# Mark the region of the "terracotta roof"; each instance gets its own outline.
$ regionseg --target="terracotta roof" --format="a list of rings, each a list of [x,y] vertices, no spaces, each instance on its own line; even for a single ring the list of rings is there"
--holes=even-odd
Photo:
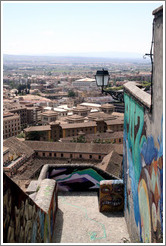
[[[47,111],[42,113],[41,114],[41,115],[46,116],[56,115],[57,117],[58,113],[57,112],[50,110]]]
[[[112,175],[118,178],[121,178],[121,169],[123,157],[120,156],[117,152],[113,151],[112,152],[105,156],[102,161],[98,166],[100,168],[105,171],[106,171]]]
[[[15,137],[10,137],[12,138],[9,138],[3,141],[3,146],[7,147],[9,148],[9,152],[12,153],[20,154],[24,154],[28,157],[27,158],[31,156],[34,152],[34,150],[30,147],[32,146],[28,146],[25,144],[25,140],[24,142],[20,141]]]
[[[62,129],[68,129],[79,128],[92,127],[96,126],[96,122],[90,121],[88,122],[79,123],[67,124],[61,124]]]
[[[83,119],[85,117],[75,114],[72,115],[67,117],[68,120],[77,119]]]
[[[115,125],[119,124],[123,124],[124,120],[122,117],[120,117],[114,120],[107,120],[104,122],[108,125],[114,125],[117,124]]]
[[[7,153],[9,150],[9,148],[4,146],[3,147],[3,154]]]
[[[123,138],[123,131],[114,132],[112,131],[110,132],[99,133],[99,132],[95,134],[83,134],[85,135],[85,139],[91,141],[96,139],[100,139],[99,138],[103,140],[105,139],[118,138]],[[60,139],[63,141],[65,141],[69,140],[67,141],[73,140],[73,138],[77,137],[75,136],[71,136],[73,137],[68,137]]]
[[[51,129],[50,125],[45,125],[41,126],[34,126],[27,128],[24,129],[25,132],[39,131],[47,131],[51,130]]]
[[[91,138],[93,139],[102,138],[100,139],[111,138],[119,138],[123,137],[123,131],[118,131],[120,132],[108,132],[100,133],[92,134],[88,134],[87,133],[86,138],[91,139]]]
[[[78,105],[76,108],[73,108],[73,111],[88,111],[88,108],[83,106]]]
[[[115,106],[111,104],[108,103],[106,104],[101,105],[101,108],[115,108]]]
[[[4,111],[3,114],[3,118],[7,117],[12,116],[15,114],[8,111]]]
[[[71,143],[55,142],[37,141],[25,141],[24,143],[28,146],[37,151],[46,151],[50,152],[52,151],[61,152],[65,152],[86,153],[107,154],[112,150],[114,149],[114,146],[110,144],[101,144],[83,143]]]
[[[107,114],[103,112],[97,112],[95,113],[90,113],[88,116],[88,118],[96,120],[98,119],[102,119],[106,121],[106,120],[110,120],[115,119],[115,117],[109,114]]]
[[[7,121],[17,119],[21,118],[20,117],[19,115],[14,115],[12,116],[11,116],[3,118],[3,121]]]
[[[113,144],[114,148],[114,149],[118,154],[123,155],[123,144]]]

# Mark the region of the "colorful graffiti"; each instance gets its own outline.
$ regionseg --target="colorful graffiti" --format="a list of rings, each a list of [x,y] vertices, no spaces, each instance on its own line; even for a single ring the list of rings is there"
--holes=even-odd
[[[71,166],[67,167],[57,167],[51,168],[49,169],[47,177],[53,179],[55,179],[58,185],[58,190],[65,191],[84,191],[88,190],[99,189],[100,183],[100,181],[106,179],[110,178],[112,177],[105,173],[100,174],[95,170],[93,168],[89,168],[83,167],[85,168],[77,167],[78,168]]]
[[[123,211],[124,207],[124,193],[123,180],[111,180],[107,181],[102,181],[100,182],[99,199],[99,208],[100,212],[104,212],[109,211],[113,212],[118,211]]]
[[[139,236],[139,241],[148,243],[151,242],[162,242],[163,218],[163,149],[162,118],[161,121],[161,134],[158,139],[158,144],[154,143],[153,135],[146,136],[146,128],[144,108],[137,103],[134,99],[130,97],[125,93],[124,95],[125,103],[124,130],[124,161],[123,163],[124,169],[125,202],[126,220],[131,220],[131,212],[130,210],[133,206],[135,224],[136,224]],[[131,227],[129,231],[133,231]]]
[[[52,238],[56,212],[57,208],[57,193],[56,188],[52,197],[48,213],[45,212],[37,206],[33,200],[29,198],[29,196],[22,191],[15,183],[4,174],[4,185],[3,208],[3,242],[6,243],[46,243],[51,242]]]

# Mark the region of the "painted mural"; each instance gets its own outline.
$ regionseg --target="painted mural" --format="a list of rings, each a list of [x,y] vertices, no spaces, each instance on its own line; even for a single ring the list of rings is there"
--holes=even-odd
[[[102,181],[100,182],[99,199],[99,208],[100,212],[106,212],[111,211],[109,212],[123,211],[124,207],[124,193],[123,180],[110,180],[108,181]]]
[[[97,171],[92,168],[85,168],[87,167],[81,168],[80,165],[77,169],[77,167],[70,166],[68,167],[58,167],[50,168],[47,175],[47,178],[55,179],[58,185],[58,190],[63,191],[84,191],[88,190],[99,189],[100,183],[101,180],[111,178],[108,174],[104,173],[99,174]]]
[[[46,213],[35,204],[15,183],[4,174],[4,185],[3,208],[3,242],[6,243],[46,243],[51,242],[52,238],[56,212],[57,208],[57,195],[56,190],[54,191],[50,205],[49,213]]]
[[[123,152],[124,160],[124,176],[125,198],[125,213],[127,221],[134,219],[133,222],[136,226],[130,225],[129,231],[134,235],[136,233],[133,228],[137,228],[138,241],[142,242],[151,243],[162,242],[163,226],[163,136],[162,129],[157,143],[154,140],[153,135],[146,136],[146,123],[144,119],[144,108],[141,106],[133,99],[125,93],[124,95],[125,103],[124,130],[124,154]],[[161,118],[161,130],[162,128],[163,121]],[[132,218],[133,214],[135,218]]]

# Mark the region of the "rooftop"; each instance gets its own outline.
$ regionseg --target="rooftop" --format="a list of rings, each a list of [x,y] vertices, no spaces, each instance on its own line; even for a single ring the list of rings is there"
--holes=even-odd
[[[102,106],[100,104],[90,103],[84,103],[86,102],[79,104],[82,106],[95,107],[100,108]]]
[[[91,121],[87,122],[79,123],[67,124],[63,123],[65,124],[61,124],[62,129],[68,129],[79,128],[92,127],[96,126],[96,122]]]
[[[105,121],[107,125],[114,125],[117,124],[115,125],[122,124],[123,124],[124,120],[124,118],[120,117],[119,118],[111,120],[107,120]]]
[[[42,151],[47,151],[51,152],[52,151],[61,152],[65,152],[86,153],[106,154],[107,154],[112,150],[114,150],[114,145],[110,144],[102,144],[84,143],[69,143],[71,144],[60,142],[55,142],[37,141],[24,141],[25,145],[29,146],[29,148],[33,149],[35,152],[35,150]]]
[[[94,113],[95,112],[91,113],[88,115],[89,120],[90,119],[98,120],[96,119],[110,120],[115,119],[115,115],[114,117],[111,113],[111,115],[109,114],[107,114],[103,112],[98,112]]]
[[[24,154],[28,157],[29,157],[34,153],[33,149],[29,146],[25,144],[25,140],[24,142],[20,141],[15,137],[11,137],[3,141],[3,146],[9,148],[10,153],[23,154]]]
[[[40,114],[43,116],[55,116],[56,115],[57,117],[58,113],[56,112],[51,110],[47,110],[49,111],[46,111]]]
[[[84,117],[76,114],[74,114],[72,115],[67,117],[68,121],[69,120],[75,119],[73,120],[80,119],[84,119]]]
[[[25,132],[39,131],[47,131],[51,130],[51,129],[50,125],[44,125],[40,126],[35,126],[29,127],[24,129]]]
[[[105,156],[102,161],[98,166],[100,168],[105,171],[109,172],[110,173],[117,178],[120,178],[121,176],[122,163],[123,157],[119,155],[119,154],[114,151],[112,151],[112,152]]]
[[[4,116],[3,121],[7,121],[15,119],[19,119],[20,117],[20,116],[15,114],[15,115],[7,117],[5,117]]]
[[[73,111],[87,111],[88,110],[87,107],[82,106],[78,105],[77,107],[73,108]]]
[[[88,78],[84,78],[82,79],[77,80],[74,82],[96,82],[96,80],[94,79]]]
[[[114,108],[115,106],[111,104],[108,103],[106,104],[101,105],[101,108]]]

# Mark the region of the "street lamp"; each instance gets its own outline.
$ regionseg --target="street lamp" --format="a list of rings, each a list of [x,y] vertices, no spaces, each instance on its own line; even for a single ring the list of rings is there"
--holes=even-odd
[[[102,93],[104,92],[103,87],[108,85],[109,77],[110,77],[108,71],[103,69],[102,70],[98,70],[96,73],[95,77],[97,86],[100,87],[102,87]]]

